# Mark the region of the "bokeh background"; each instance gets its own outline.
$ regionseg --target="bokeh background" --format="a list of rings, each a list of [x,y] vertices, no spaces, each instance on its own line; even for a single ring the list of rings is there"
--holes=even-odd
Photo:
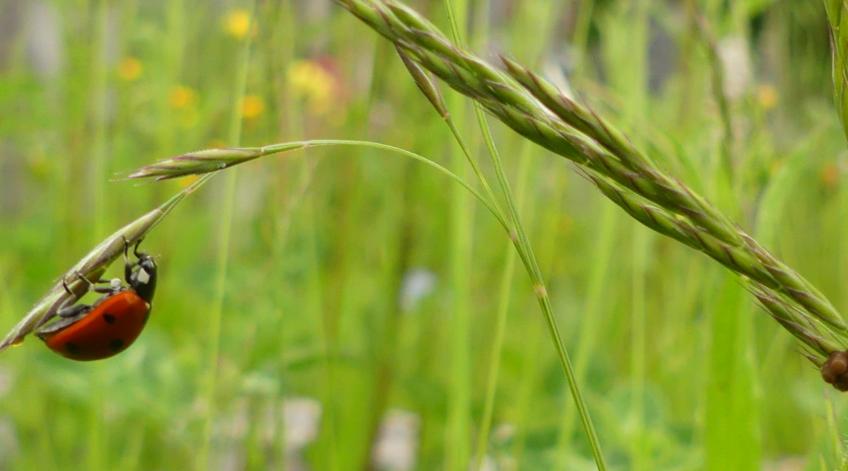
[[[268,157],[217,177],[186,201],[143,244],[160,259],[161,279],[150,323],[134,347],[107,362],[77,363],[53,355],[35,337],[0,355],[0,469],[111,469],[466,470],[479,453],[486,470],[593,469],[590,453],[526,273],[517,264],[503,283],[509,242],[491,216],[447,179],[420,164],[374,150],[333,148]],[[419,93],[389,45],[345,11],[326,0],[232,1],[2,0],[0,9],[0,330],[11,328],[57,277],[104,237],[181,189],[190,179],[158,184],[121,181],[129,170],[161,158],[206,147],[320,138],[370,139],[414,150],[465,175],[469,173],[447,128]],[[494,61],[501,52],[524,62],[603,112],[671,172],[702,192],[825,292],[843,312],[848,310],[846,144],[832,105],[828,35],[821,2],[788,0],[470,0],[453,5],[468,12],[468,39],[475,51]],[[496,125],[494,129],[558,317],[608,460],[614,469],[727,469],[776,470],[837,469],[842,463],[845,397],[827,388],[784,331],[753,303],[739,282],[711,260],[638,226],[575,173],[569,164]],[[468,102],[446,92],[461,132],[492,175]],[[491,431],[483,449],[478,443],[490,369],[499,363]],[[449,28],[443,1],[411,2],[443,29]],[[504,343],[494,342],[498,306],[508,301]],[[733,183],[721,179],[721,152],[731,152],[736,170]],[[718,92],[726,96],[732,121],[730,137],[719,120]]]

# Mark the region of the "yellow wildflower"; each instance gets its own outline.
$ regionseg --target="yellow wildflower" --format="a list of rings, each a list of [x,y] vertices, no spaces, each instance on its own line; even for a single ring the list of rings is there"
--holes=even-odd
[[[131,56],[127,56],[120,61],[117,69],[118,77],[122,80],[129,82],[134,81],[139,78],[143,70],[142,64],[140,60]]]
[[[223,24],[225,32],[229,35],[237,39],[242,39],[247,36],[251,29],[252,23],[251,17],[249,11],[242,9],[236,9],[230,11],[225,15]]]
[[[776,88],[769,84],[762,84],[757,89],[757,100],[762,108],[767,111],[776,107],[779,97]]]
[[[197,99],[196,92],[189,87],[181,85],[173,88],[169,96],[169,102],[171,107],[175,109],[185,109],[189,108],[195,104]]]
[[[259,96],[255,95],[248,95],[243,97],[241,105],[241,113],[243,118],[248,120],[257,118],[263,113],[265,106],[263,99]]]
[[[324,114],[332,109],[336,90],[335,79],[326,69],[316,62],[307,60],[294,62],[288,72],[287,76],[289,84],[295,93],[305,99],[309,110],[314,114]]]

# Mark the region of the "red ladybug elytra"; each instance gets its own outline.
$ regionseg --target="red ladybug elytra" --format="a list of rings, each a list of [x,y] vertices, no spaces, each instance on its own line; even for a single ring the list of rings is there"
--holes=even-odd
[[[135,246],[133,252],[138,261],[131,263],[127,254],[129,245],[125,242],[125,278],[127,285],[123,285],[119,279],[114,280],[107,286],[94,286],[93,291],[106,294],[91,305],[79,304],[63,308],[58,311],[59,320],[38,330],[37,334],[51,350],[65,357],[75,360],[84,361],[108,358],[128,348],[137,338],[143,329],[149,316],[157,279],[157,267],[152,257],[145,253],[138,252],[139,241]],[[91,284],[88,280],[78,274],[82,279]]]

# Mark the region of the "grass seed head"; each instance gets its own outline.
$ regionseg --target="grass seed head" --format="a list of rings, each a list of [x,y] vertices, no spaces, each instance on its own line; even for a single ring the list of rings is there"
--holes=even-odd
[[[515,61],[505,59],[506,74],[471,53],[454,44],[437,28],[412,9],[391,1],[363,0],[337,0],[338,3],[393,43],[411,59],[456,90],[479,102],[489,112],[515,131],[549,150],[573,161],[586,171],[605,178],[598,186],[604,194],[645,225],[706,254],[742,276],[762,285],[769,294],[768,300],[777,299],[799,318],[792,319],[772,314],[775,319],[804,343],[822,353],[848,348],[848,329],[841,315],[824,295],[796,272],[762,247],[723,213],[684,183],[660,169],[621,132],[588,107],[568,98],[555,87]],[[848,82],[842,66],[848,62],[843,56],[848,47],[848,25],[837,27],[848,18],[843,12],[847,7],[833,0],[827,8],[833,31],[838,33],[835,57],[839,60],[840,72],[834,74],[838,103],[847,102],[844,91]]]

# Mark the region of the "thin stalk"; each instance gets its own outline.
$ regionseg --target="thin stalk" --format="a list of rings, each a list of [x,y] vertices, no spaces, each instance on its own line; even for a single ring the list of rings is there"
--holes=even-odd
[[[521,221],[519,213],[495,143],[481,105],[475,101],[474,108],[476,117],[496,173],[498,184],[507,204],[507,208],[515,233],[517,250],[524,255],[522,259],[534,286],[534,291],[545,318],[550,335],[555,345],[562,368],[566,376],[573,399],[580,415],[583,427],[591,446],[594,460],[599,470],[605,470],[606,466],[595,429],[575,376],[569,355],[560,334],[542,274]],[[454,42],[459,45],[463,45],[455,16],[452,12],[452,0],[445,0],[450,19]]]
[[[477,440],[477,446],[473,470],[482,470],[488,446],[488,442],[493,420],[494,405],[500,368],[501,358],[512,291],[511,289],[515,272],[515,262],[517,253],[510,240],[505,249],[505,259],[500,288],[500,296],[493,339],[489,369],[486,386],[483,412]],[[519,205],[523,208],[526,198],[530,165],[530,147],[525,145],[522,152],[519,168],[517,195],[519,199]]]
[[[286,178],[289,173],[298,175],[292,178],[295,187],[300,189],[294,193],[301,196],[312,178],[312,171],[315,167],[315,163],[303,164],[295,172],[283,165],[278,166],[272,191],[273,205],[271,219],[273,223],[273,240],[271,246],[273,260],[283,260],[286,241],[288,237],[288,221],[298,198],[290,196],[284,208],[278,209],[290,180]],[[292,0],[282,0],[278,6],[280,15],[273,21],[274,33],[269,40],[280,48],[274,55],[280,58],[279,64],[270,64],[274,71],[289,71],[295,60],[299,37]],[[298,118],[304,114],[299,102],[295,99],[296,93],[290,81],[278,81],[280,87],[278,103],[280,108],[278,124],[285,138],[304,135],[302,121]],[[284,468],[289,458],[286,442],[288,432],[284,424],[277,422],[274,427],[274,432],[270,454],[278,457],[278,464]],[[290,321],[284,309],[280,309],[277,314],[277,320],[274,331],[282,332]],[[283,263],[275,264],[273,277],[282,282],[285,278],[284,273],[286,269]],[[273,289],[276,306],[285,306],[285,294],[283,290]],[[281,414],[284,410],[283,406],[288,388],[284,386],[279,393],[278,402]],[[281,334],[280,349],[280,356],[285,355],[289,347]],[[279,377],[288,377],[287,362],[281,362]],[[308,218],[303,218],[304,224]]]
[[[237,172],[230,172],[227,176],[224,192],[222,196],[222,209],[218,226],[218,243],[216,253],[215,288],[210,309],[208,334],[207,338],[211,342],[207,364],[208,369],[204,384],[207,410],[203,429],[201,453],[198,462],[198,469],[203,470],[209,469],[209,456],[213,432],[214,419],[216,412],[216,403],[218,372],[218,367],[220,356],[220,338],[224,299],[227,289],[226,283],[229,259],[229,252],[236,191]],[[234,93],[230,118],[229,141],[236,144],[241,140],[241,105],[245,92],[250,57],[251,35],[247,35],[240,51],[241,56],[235,78]],[[254,20],[255,5],[251,5],[250,13],[251,27]]]
[[[467,190],[481,203],[486,207],[504,229],[509,233],[509,226],[503,213],[498,210],[496,206],[460,177],[445,167],[419,154],[395,146],[369,141],[337,139],[314,139],[316,140],[293,141],[250,148],[212,149],[192,152],[158,162],[138,169],[129,175],[129,179],[150,178],[161,180],[188,175],[196,175],[225,169],[258,158],[279,153],[310,148],[341,146],[364,147],[386,151],[404,156],[424,164],[449,178]]]
[[[761,467],[756,394],[757,372],[752,361],[755,342],[752,336],[752,317],[748,315],[752,307],[744,296],[743,287],[727,274],[723,274],[717,286],[718,292],[708,297],[710,305],[706,395],[705,399],[704,442],[707,469],[757,469]],[[730,209],[729,214],[735,218],[741,217],[743,209],[738,203],[744,195],[744,179],[738,177],[745,173],[745,154],[738,151],[733,124],[734,109],[725,89],[724,65],[720,59],[717,41],[710,24],[721,24],[742,38],[747,37],[744,26],[733,18],[738,17],[738,5],[730,5],[730,11],[712,10],[709,17],[695,13],[696,22],[708,54],[711,77],[711,93],[718,106],[722,134],[719,147],[711,158],[711,197]]]
[[[542,323],[529,323],[522,332],[527,340],[527,344],[521,364],[521,379],[517,393],[515,419],[516,432],[514,442],[510,448],[509,453],[514,459],[518,469],[532,469],[530,465],[524,462],[525,450],[530,439],[528,430],[531,426],[531,415],[535,408],[533,403],[534,393],[542,381],[544,362],[544,345],[546,333]],[[555,469],[565,469],[559,467]]]
[[[291,144],[302,144],[303,149],[315,147],[344,146],[365,147],[392,152],[408,157],[425,165],[441,173],[460,185],[467,191],[491,213],[505,230],[509,231],[509,226],[503,213],[494,202],[475,189],[465,180],[447,168],[419,154],[394,146],[377,142],[339,139],[317,139],[305,141],[296,141],[292,143],[281,143],[260,147],[261,151],[264,155],[290,150]]]
[[[92,169],[93,209],[92,241],[96,241],[105,228],[105,207],[106,201],[104,188],[107,145],[107,69],[106,46],[108,39],[107,29],[109,6],[105,0],[98,0],[96,4],[95,16],[96,22],[96,39],[92,45],[93,52],[91,101],[93,128],[91,165]],[[92,371],[92,392],[94,399],[91,403],[90,426],[87,447],[87,468],[96,471],[104,469],[105,454],[109,447],[104,443],[108,438],[104,431],[103,412],[105,381],[103,370],[98,368]]]
[[[381,334],[380,348],[377,354],[376,366],[374,374],[370,416],[367,425],[366,442],[369,448],[364,454],[360,468],[364,471],[373,471],[375,467],[371,460],[373,451],[377,445],[377,439],[380,427],[380,421],[388,408],[391,390],[395,381],[396,371],[395,362],[399,348],[404,323],[402,318],[404,309],[403,290],[404,277],[409,268],[415,230],[412,206],[411,189],[413,182],[412,162],[406,161],[401,169],[400,178],[404,184],[400,190],[397,206],[392,215],[399,221],[395,225],[398,240],[393,250],[395,255],[386,285],[388,293],[394,293],[393,301],[386,311]]]
[[[590,27],[595,5],[595,0],[582,0],[578,8],[578,12],[575,24],[574,32],[572,38],[572,46],[580,55],[580,67],[576,67],[576,72],[585,71],[586,67],[590,62],[590,53],[587,46],[588,46]]]
[[[461,153],[466,157],[466,161],[471,165],[473,173],[483,187],[486,194],[498,214],[505,214],[498,204],[498,200],[493,191],[485,176],[480,169],[478,164],[475,159],[471,157],[471,154],[460,134],[456,126],[454,120],[447,115],[444,120],[455,140],[461,148]]]
[[[542,274],[530,243],[519,217],[517,208],[511,194],[508,181],[505,175],[498,151],[495,147],[485,118],[480,109],[476,108],[483,132],[489,145],[490,154],[493,161],[500,186],[507,201],[507,206],[514,225],[515,233],[517,237],[516,248],[522,254],[526,269],[534,286],[534,291],[545,318],[546,324],[557,351],[560,363],[567,380],[571,394],[581,420],[583,428],[592,449],[593,458],[599,470],[605,470],[606,466],[598,438],[587,407],[582,395],[570,357],[562,339],[554,314],[553,309]]]
[[[510,249],[512,244],[510,242],[507,246],[506,256],[500,284],[500,295],[496,319],[495,331],[492,342],[491,355],[486,384],[483,412],[477,439],[473,470],[482,470],[488,446],[488,442],[492,423],[495,399],[500,366],[500,360],[505,336],[506,324],[511,298],[511,286],[513,281],[515,269],[516,252]]]
[[[160,69],[151,80],[153,88],[151,92],[158,96],[155,112],[160,123],[154,138],[156,148],[172,149],[182,134],[170,100],[170,96],[175,86],[180,85],[182,72],[185,65],[185,51],[189,27],[186,18],[185,0],[172,0],[167,3],[164,20],[165,29],[160,34],[160,42],[168,45],[160,51],[162,63]],[[154,197],[159,197],[160,190],[156,187],[152,191]]]
[[[638,127],[642,116],[650,115],[648,93],[647,52],[649,48],[648,7],[646,0],[636,0],[619,8],[620,20],[607,20],[612,22],[607,27],[613,27],[621,33],[606,45],[611,77],[611,87],[622,96],[622,118],[632,127]],[[645,367],[646,268],[651,248],[651,236],[640,228],[633,227],[631,261],[630,345],[630,401],[628,414],[629,430],[629,468],[635,471],[650,469],[648,462],[650,442],[646,440],[644,407]],[[634,144],[644,146],[643,140],[636,136]]]
[[[450,333],[451,347],[451,387],[448,399],[448,411],[445,450],[446,469],[453,471],[467,470],[471,453],[471,378],[470,341],[471,293],[468,268],[472,262],[473,208],[464,192],[454,186],[452,197],[451,213],[452,233],[450,242],[451,272],[450,282],[453,292],[452,312]],[[458,94],[450,94],[448,110],[454,115],[446,114],[445,119],[454,136],[459,135],[453,123],[465,124],[467,120],[465,101]],[[463,157],[470,165],[474,173],[484,186],[488,186],[468,148],[462,143],[459,153],[453,152],[452,159],[454,171],[461,175],[468,175],[468,169],[463,163]],[[465,19],[467,15],[468,0],[458,0],[459,6],[458,13]],[[449,15],[454,19],[454,11],[449,0],[445,0],[445,4]]]
[[[645,413],[646,333],[646,269],[650,246],[650,234],[640,228],[634,232],[632,244],[633,249],[631,329],[631,402],[630,407],[634,433],[629,450],[632,469],[636,471],[651,469],[649,463],[649,442],[644,431]]]
[[[826,432],[831,442],[832,450],[833,461],[841,463],[838,468],[842,470],[846,469],[846,456],[842,436],[840,432],[832,394],[828,394],[825,400]]]
[[[718,42],[713,33],[707,18],[695,11],[694,18],[709,59],[711,88],[712,96],[718,107],[720,120],[722,127],[721,154],[721,164],[729,181],[734,181],[734,168],[733,151],[735,139],[730,103],[724,88],[725,79],[724,68],[719,52]]]
[[[590,356],[597,342],[599,324],[598,319],[606,297],[612,256],[616,243],[615,235],[618,223],[615,217],[615,208],[610,205],[605,205],[601,208],[600,223],[597,232],[596,244],[593,249],[591,259],[593,261],[585,298],[581,311],[582,320],[577,337],[577,344],[575,354],[575,371],[577,382],[582,381],[585,376]],[[569,448],[575,420],[575,411],[571,408],[566,408],[563,420],[559,433],[558,456],[560,468],[566,466]]]
[[[515,264],[517,252],[510,241],[504,248],[505,258],[500,291],[500,297],[494,329],[482,414],[478,433],[474,469],[481,470],[486,459],[493,420],[503,347],[515,273]],[[551,2],[543,1],[527,9],[520,16],[519,24],[514,31],[516,45],[526,46],[526,53],[539,55],[545,41],[549,39],[552,24],[559,15],[550,14],[554,7]],[[536,168],[531,157],[533,148],[525,143],[520,146],[516,194],[518,207],[522,211],[528,208],[532,212],[533,207],[526,208],[531,170]],[[488,17],[490,2],[486,0],[479,0],[475,25],[475,34],[471,41],[478,47],[485,47],[488,28]],[[540,29],[538,20],[541,20],[542,14],[551,18],[544,21],[544,26]],[[525,37],[530,33],[539,35],[536,39],[528,42]],[[516,466],[520,467],[517,454],[513,454]],[[557,231],[543,231],[544,234],[553,234]],[[533,219],[530,214],[524,213],[528,219]],[[546,237],[546,241],[552,241],[554,237]],[[519,425],[519,430],[523,432],[524,428]],[[532,380],[527,384],[534,384]]]

